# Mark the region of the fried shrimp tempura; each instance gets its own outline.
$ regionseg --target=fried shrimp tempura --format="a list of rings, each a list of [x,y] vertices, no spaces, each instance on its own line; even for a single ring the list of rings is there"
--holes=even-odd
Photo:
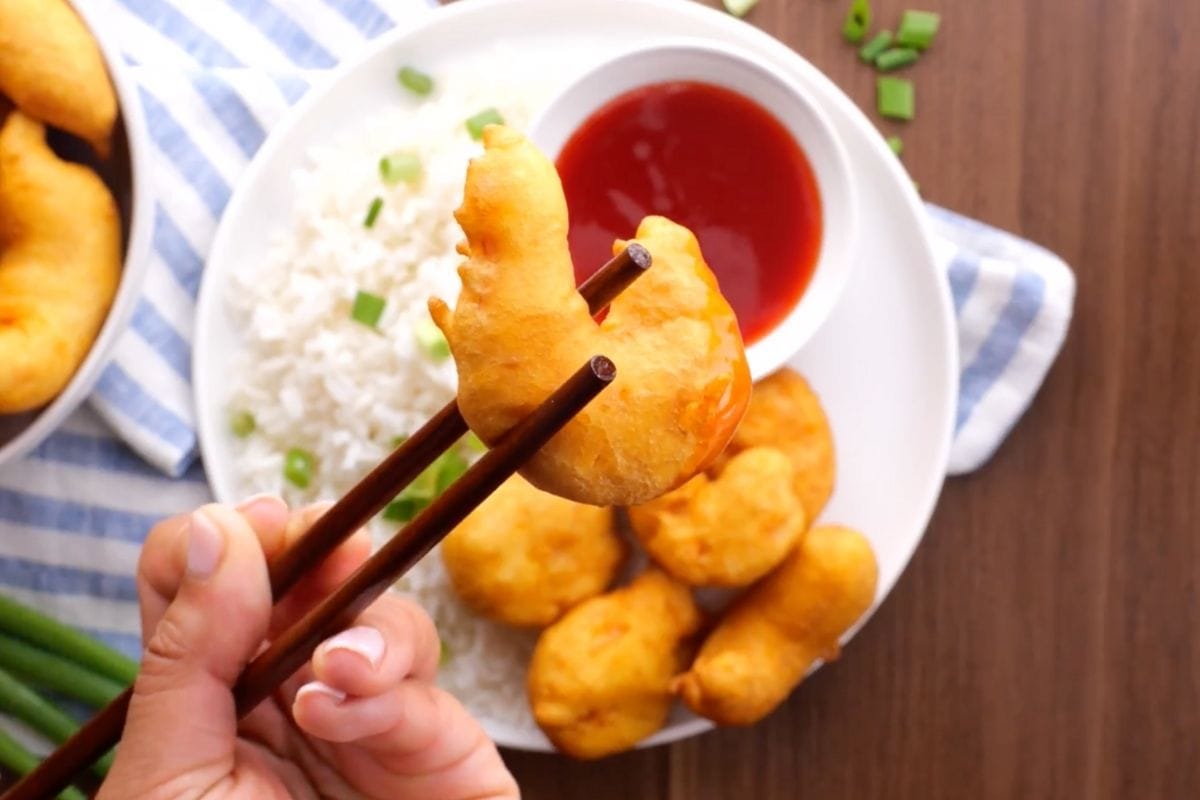
[[[674,687],[689,708],[721,725],[750,725],[762,719],[787,698],[817,659],[833,660],[839,655],[839,638],[871,607],[875,595],[877,572],[875,556],[868,541],[860,533],[844,527],[827,526],[811,529],[796,550],[773,572],[733,604],[703,644],[690,670],[675,680]]]
[[[627,554],[627,546],[614,527],[612,509],[576,503],[537,489],[517,475],[501,486],[447,536],[441,546],[441,556],[455,590],[468,606],[487,617],[515,626],[543,627],[577,604],[604,591],[611,584]]]
[[[73,134],[89,142],[100,156],[108,157],[110,139],[117,112],[117,100],[98,45],[80,18],[65,0],[0,0],[0,94],[6,95],[28,116]]]
[[[595,323],[577,290],[567,241],[568,219],[564,194],[553,164],[519,134],[502,126],[489,126],[484,133],[485,154],[469,164],[463,203],[455,214],[466,235],[461,293],[453,311],[436,298],[429,307],[451,346],[459,374],[458,405],[470,426],[486,443],[493,444],[595,353],[610,356],[619,370],[614,384],[589,405],[534,457],[522,472],[535,486],[570,499],[597,505],[625,505],[644,502],[682,484],[708,465],[724,447],[745,412],[750,385],[742,340],[733,311],[721,295],[692,232],[662,217],[647,217],[637,230],[637,240],[652,253],[653,267],[613,302],[603,323]]]
[[[542,633],[534,650],[528,674],[528,689],[533,715],[550,740],[565,753],[580,758],[597,758],[630,748],[665,725],[673,701],[669,689],[672,676],[686,664],[686,643],[701,624],[701,616],[688,590],[658,570],[648,570],[624,588],[587,600]]]
[[[791,369],[785,368],[755,383],[747,413],[726,450],[713,468],[719,470],[725,460],[746,449],[762,446],[772,446],[782,451],[791,459],[795,475],[795,488],[810,521],[816,520],[832,493],[836,474],[836,461],[832,431],[819,399],[803,377]]]
[[[671,575],[693,586],[743,587],[769,572],[786,556],[807,529],[807,515],[793,488],[794,476],[790,459],[775,448],[762,447],[745,450],[726,462],[715,481],[702,473],[677,490],[648,503],[628,509],[631,528],[650,556]]]
[[[15,110],[0,128],[0,413],[15,413],[41,407],[60,393],[87,354],[105,318],[120,279],[121,235],[116,203],[102,181],[86,167],[60,160],[46,144],[43,126]]]

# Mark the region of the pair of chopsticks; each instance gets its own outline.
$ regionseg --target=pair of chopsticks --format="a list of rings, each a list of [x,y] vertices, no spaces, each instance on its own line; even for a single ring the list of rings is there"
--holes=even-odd
[[[352,575],[348,581],[275,640],[245,668],[233,690],[238,716],[245,716],[306,662],[320,643],[346,627],[518,469],[616,377],[616,367],[606,356],[594,356]],[[269,567],[272,596],[279,600],[311,567],[319,563],[356,530],[364,525],[441,454],[469,430],[453,400],[371,471],[317,521],[301,539]],[[57,795],[72,779],[119,742],[132,694],[131,688],[122,693],[4,795],[0,800],[43,800]],[[634,242],[578,288],[595,316],[650,266],[650,253]]]

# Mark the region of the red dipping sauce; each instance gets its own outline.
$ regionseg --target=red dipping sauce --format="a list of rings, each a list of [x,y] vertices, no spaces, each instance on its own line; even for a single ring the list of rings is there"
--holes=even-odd
[[[812,276],[822,236],[821,202],[811,167],[794,138],[773,115],[757,103],[733,91],[700,82],[667,82],[639,88],[613,99],[587,119],[565,144],[557,161],[571,217],[568,241],[580,282],[610,258],[613,240],[631,238],[645,215],[660,214],[686,226],[696,234],[705,257],[736,314],[747,345],[763,337],[793,309]]]

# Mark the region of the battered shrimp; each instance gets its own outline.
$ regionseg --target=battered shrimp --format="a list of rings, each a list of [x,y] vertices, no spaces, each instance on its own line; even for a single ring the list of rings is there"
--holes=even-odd
[[[101,157],[108,157],[110,138],[117,112],[117,101],[98,45],[79,17],[65,0],[1,0],[0,5],[0,94],[5,94],[27,115],[73,134],[89,142]]]
[[[121,237],[118,213],[114,200],[100,179],[86,167],[60,160],[45,143],[43,126],[15,110],[0,128],[0,380],[0,413],[12,413],[39,408],[61,392],[91,347],[115,293],[120,273]]]
[[[511,625],[541,627],[549,624],[579,602],[603,592],[613,580],[627,553],[626,545],[614,528],[612,509],[575,503],[537,489],[516,475],[496,491],[445,538],[440,551],[454,588],[466,604],[483,615]]]
[[[669,688],[672,676],[687,663],[686,643],[702,622],[689,590],[655,569],[641,574],[628,587],[585,601],[543,632],[534,650],[528,676],[528,689],[533,714],[540,727],[560,750],[578,758],[596,758],[626,750],[664,726],[673,700]]]
[[[653,267],[613,303],[604,323],[595,323],[577,290],[567,242],[567,205],[553,164],[522,136],[502,126],[489,126],[484,133],[485,154],[469,164],[463,204],[455,214],[466,235],[461,293],[453,313],[440,299],[430,301],[432,316],[447,337],[457,365],[459,384],[458,404],[470,427],[490,445],[533,409],[590,356],[603,352],[619,367],[617,380],[533,458],[522,474],[540,488],[577,501],[600,505],[626,505],[646,501],[678,486],[708,465],[725,446],[746,409],[750,385],[742,340],[733,311],[721,295],[692,232],[662,217],[647,217],[639,227],[636,239],[652,253]]]
[[[785,368],[756,383],[745,418],[715,468],[719,469],[722,461],[752,447],[771,446],[780,449],[791,459],[795,474],[795,487],[810,521],[815,520],[829,499],[834,486],[836,470],[834,443],[828,420],[818,398],[805,379],[793,370]]]
[[[679,489],[643,505],[628,509],[632,530],[652,558],[673,576],[693,586],[744,586],[764,575],[777,565],[795,545],[807,528],[807,515],[794,490],[794,473],[789,458],[774,448],[762,447],[747,449],[727,462],[715,481],[701,473]]]
[[[873,552],[867,539],[852,529],[831,526],[813,528],[781,566],[736,602],[705,641],[690,670],[675,682],[674,688],[693,711],[723,725],[750,725],[762,719],[787,698],[817,659],[833,660],[839,654],[839,639],[873,604],[878,570]]]

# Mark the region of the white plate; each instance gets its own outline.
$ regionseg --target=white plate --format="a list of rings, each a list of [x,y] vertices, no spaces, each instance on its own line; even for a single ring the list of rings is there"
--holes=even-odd
[[[293,170],[304,164],[307,149],[347,131],[371,109],[385,107],[394,96],[396,64],[417,62],[436,74],[438,66],[503,41],[515,50],[557,59],[564,83],[604,58],[658,36],[698,36],[729,42],[755,52],[765,63],[801,81],[824,106],[848,149],[860,198],[859,262],[837,310],[793,362],[819,392],[834,428],[839,464],[837,489],[822,518],[860,528],[874,545],[880,568],[877,605],[887,596],[921,539],[943,483],[953,425],[958,373],[954,324],[947,282],[935,265],[925,230],[923,208],[904,171],[867,118],[818,70],[780,42],[729,16],[692,3],[663,0],[479,0],[440,8],[413,26],[385,34],[323,87],[312,91],[271,134],[239,183],[218,230],[205,273],[198,309],[194,372],[201,445],[212,488],[219,501],[237,501],[244,493],[236,483],[225,407],[227,364],[238,343],[222,297],[235,268],[264,258],[268,232],[289,222]],[[551,749],[542,735],[484,719],[486,729],[500,745],[535,750]],[[681,716],[644,744],[664,743],[700,733],[712,726],[707,721]]]

